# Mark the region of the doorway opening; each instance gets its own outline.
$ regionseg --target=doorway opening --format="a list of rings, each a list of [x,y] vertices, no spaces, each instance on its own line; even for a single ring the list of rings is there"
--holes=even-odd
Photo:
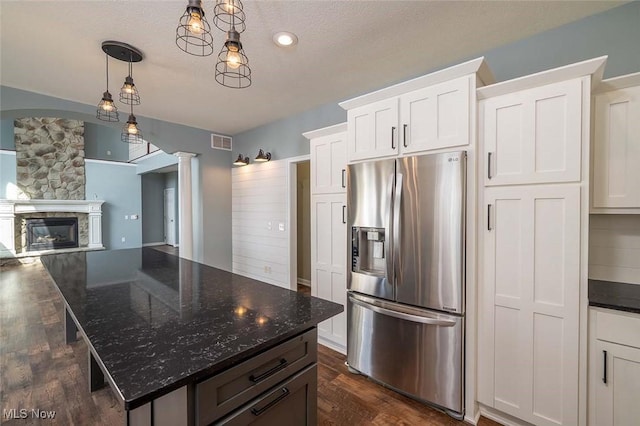
[[[311,240],[310,217],[311,200],[310,199],[310,160],[296,163],[296,231],[297,249],[296,253],[297,261],[297,291],[311,296]]]

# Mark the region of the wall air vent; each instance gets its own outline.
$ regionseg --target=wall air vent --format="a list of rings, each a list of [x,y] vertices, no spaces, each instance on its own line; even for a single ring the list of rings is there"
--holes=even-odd
[[[219,149],[231,151],[232,149],[232,138],[228,136],[221,135],[215,134],[211,134],[211,148],[215,149]]]

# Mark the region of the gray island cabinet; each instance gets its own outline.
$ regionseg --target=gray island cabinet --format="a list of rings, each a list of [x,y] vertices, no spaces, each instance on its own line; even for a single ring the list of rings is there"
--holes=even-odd
[[[237,275],[148,248],[109,251],[71,253],[45,256],[40,258],[63,298],[66,312],[65,331],[68,344],[75,340],[80,333],[89,348],[89,390],[94,391],[108,384],[126,411],[125,424],[134,426],[191,425],[223,424],[228,425],[265,424],[316,425],[317,412],[317,324],[341,312],[342,306]]]

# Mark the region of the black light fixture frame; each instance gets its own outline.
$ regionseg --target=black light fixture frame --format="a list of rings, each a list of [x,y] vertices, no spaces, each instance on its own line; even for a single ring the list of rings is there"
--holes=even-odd
[[[232,28],[227,34],[227,40],[224,45],[219,54],[215,70],[215,78],[218,83],[226,87],[239,89],[251,86],[251,71],[248,58],[244,52],[239,32]],[[240,57],[240,65],[235,68],[230,67],[227,63],[229,52],[236,52]]]
[[[124,82],[133,84],[133,80],[131,76],[132,63],[136,63],[143,60],[143,55],[141,51],[133,46],[123,42],[109,40],[102,43],[102,50],[108,55],[118,60],[129,63],[129,74]],[[142,133],[137,126],[136,118],[133,112],[133,107],[134,103],[124,102],[130,104],[130,114],[126,123],[123,127],[121,135],[121,141],[132,144],[140,144],[144,142]],[[138,130],[135,134],[129,133],[127,130],[130,124],[135,125]],[[136,94],[138,97],[136,105],[140,103],[139,96],[136,88]],[[122,102],[122,93],[120,99]]]
[[[258,154],[255,158],[254,161],[259,162],[266,162],[270,161],[272,157],[270,152],[264,152],[263,149],[259,149],[259,153]]]
[[[246,16],[244,12],[244,7],[241,0],[216,0],[216,4],[214,8],[214,25],[221,30],[225,32],[234,29],[241,33],[245,31],[246,27],[245,20],[246,20]],[[230,6],[232,10],[228,10]]]
[[[188,0],[188,4],[184,13],[180,19],[178,27],[176,29],[176,44],[182,51],[195,56],[210,56],[213,52],[213,38],[210,25],[205,17],[205,13],[202,7],[201,0]],[[198,14],[203,25],[202,30],[202,34],[195,34],[190,30],[189,23],[192,13]]]
[[[109,67],[108,60],[109,56],[105,54],[106,62],[106,91],[104,92],[100,102],[99,103],[97,108],[96,117],[100,120],[108,122],[119,122],[119,117],[118,110],[109,91]],[[111,109],[106,108],[105,105],[110,105]]]
[[[243,154],[239,154],[237,159],[233,162],[233,165],[240,166],[242,166],[249,165],[250,161],[248,155],[247,157],[243,157]]]

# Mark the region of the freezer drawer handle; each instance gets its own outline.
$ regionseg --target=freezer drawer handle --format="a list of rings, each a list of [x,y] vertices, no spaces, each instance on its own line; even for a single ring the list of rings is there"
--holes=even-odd
[[[346,169],[342,169],[342,188],[346,188]]]
[[[286,359],[282,358],[281,360],[280,358],[279,364],[263,373],[256,376],[253,375],[253,374],[249,376],[249,380],[254,383],[257,383],[276,373],[278,371],[286,367],[288,363]]]
[[[406,133],[408,125],[406,124],[404,124],[403,127],[403,145],[406,149],[407,145],[407,138]]]
[[[396,127],[394,126],[392,126],[391,131],[391,141],[392,149],[395,149],[395,133]]]
[[[451,327],[456,325],[456,321],[446,320],[415,315],[413,315],[384,308],[362,302],[354,298],[349,299],[355,304],[380,314],[389,316],[418,323],[441,326]]]
[[[603,350],[603,383],[606,384],[607,384],[607,351],[605,350]]]
[[[346,221],[346,205],[343,205],[342,212],[342,223],[344,224],[348,223]]]
[[[262,414],[270,408],[288,396],[290,392],[289,391],[286,387],[282,387],[280,391],[281,393],[279,396],[271,401],[263,407],[258,409],[254,408],[251,409],[252,414],[256,416],[260,416]]]

